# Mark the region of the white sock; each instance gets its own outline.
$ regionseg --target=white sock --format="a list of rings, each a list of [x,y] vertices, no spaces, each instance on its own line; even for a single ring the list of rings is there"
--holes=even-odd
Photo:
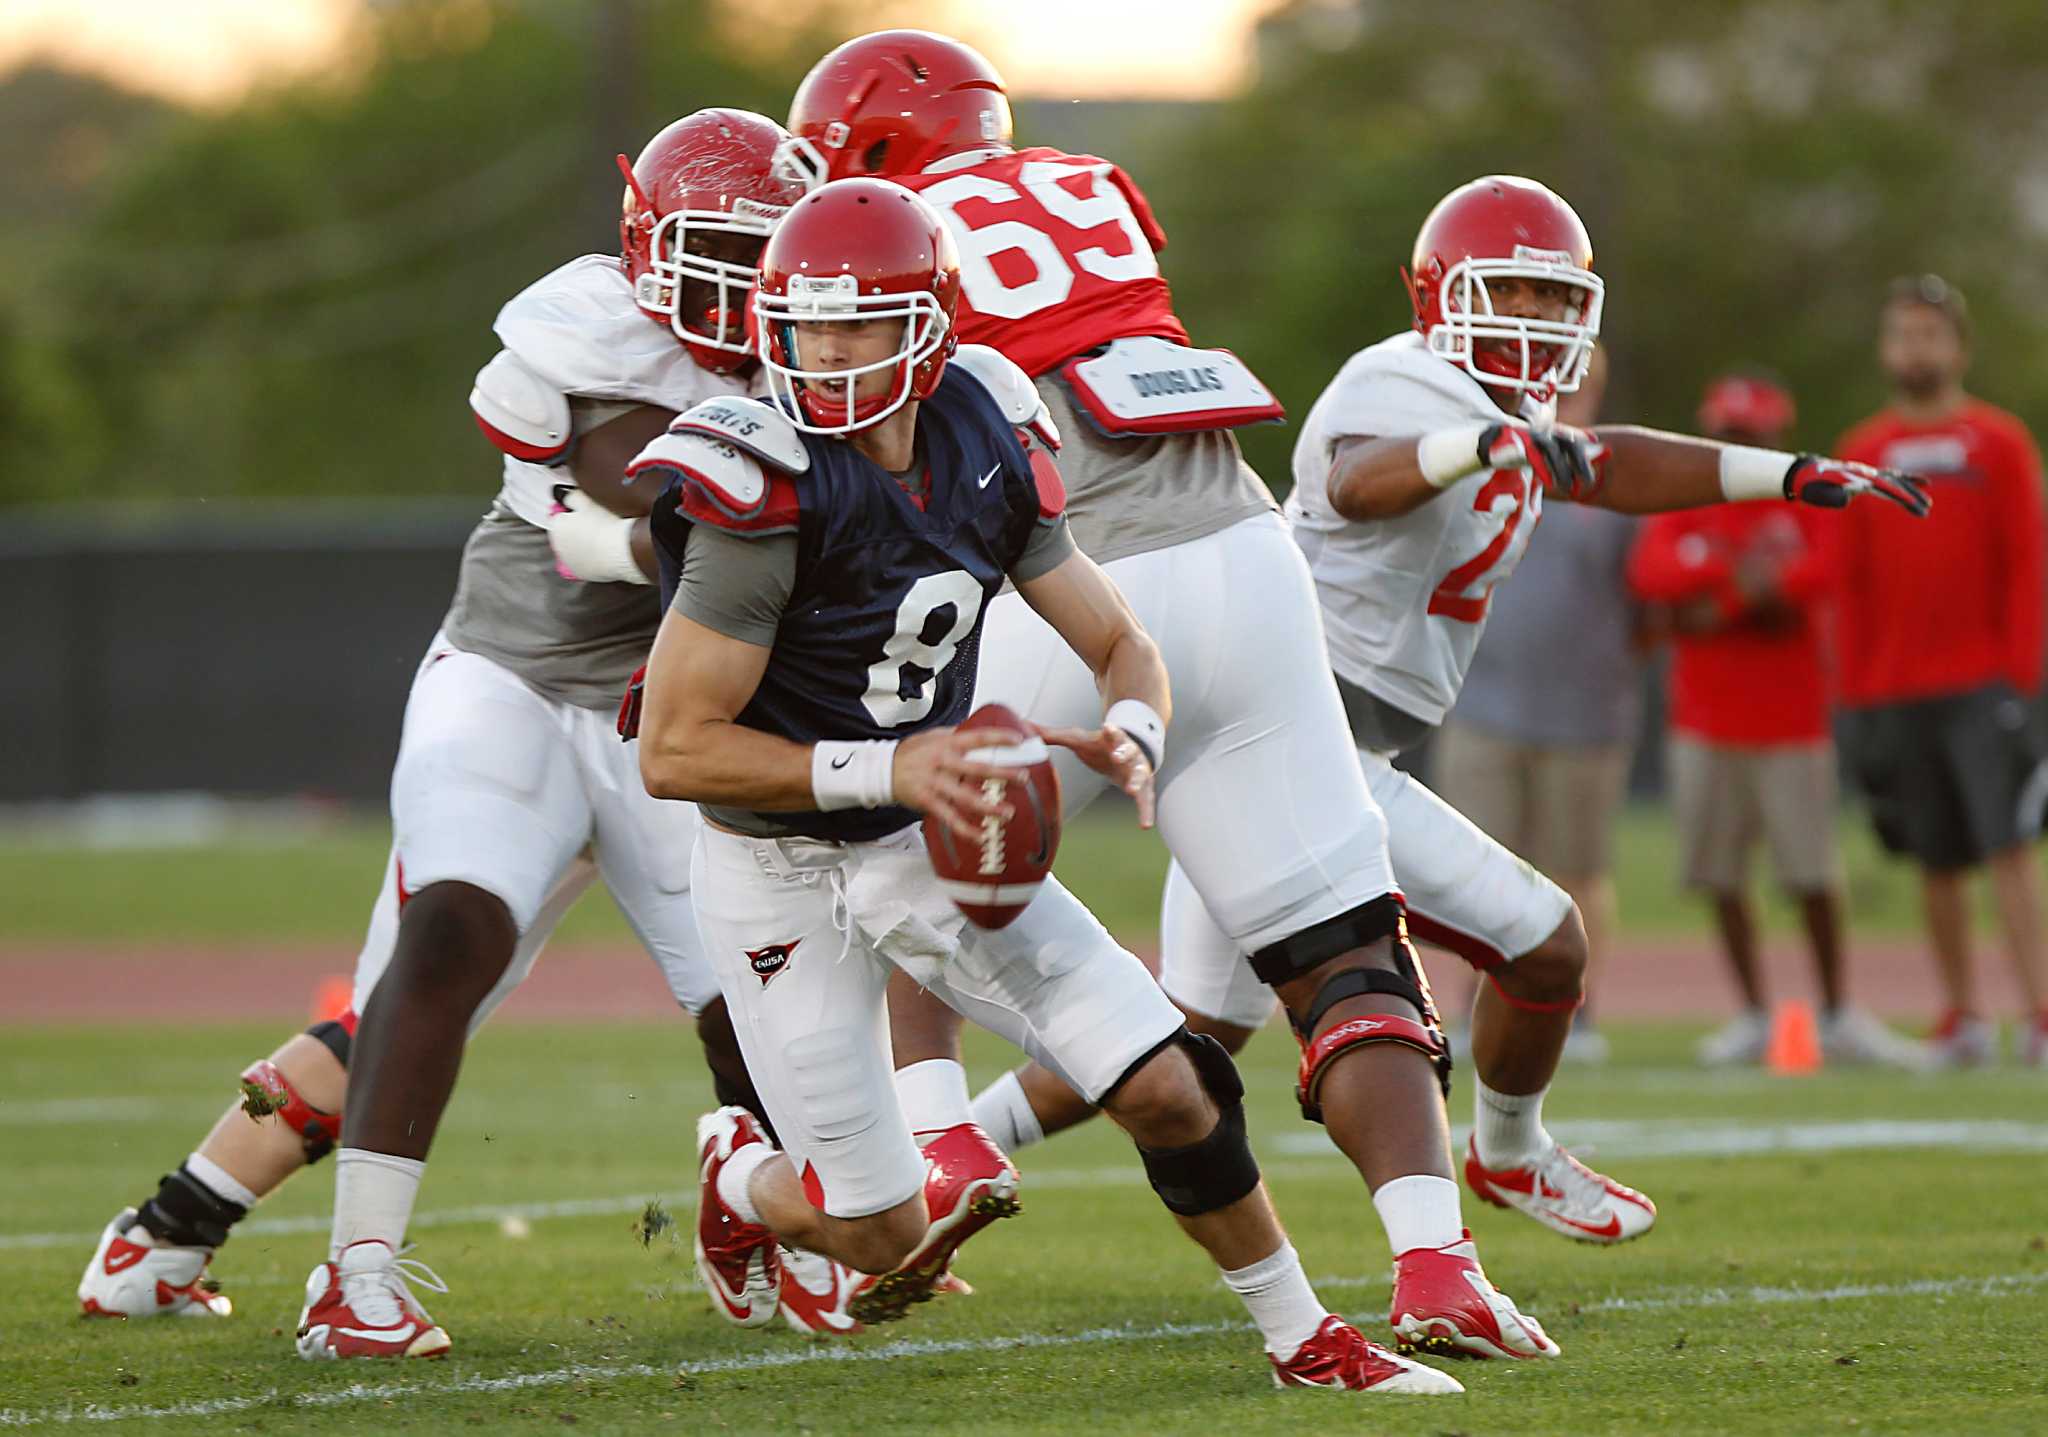
[[[221,1199],[248,1208],[254,1207],[260,1200],[260,1196],[244,1185],[216,1162],[195,1151],[184,1161],[185,1170]]]
[[[1291,1359],[1303,1344],[1315,1335],[1329,1314],[1308,1283],[1295,1250],[1284,1240],[1282,1246],[1267,1258],[1240,1269],[1222,1271],[1222,1279],[1240,1298],[1264,1337],[1267,1351],[1282,1362]]]
[[[336,1194],[329,1258],[337,1258],[345,1247],[359,1241],[382,1241],[396,1253],[403,1247],[404,1237],[424,1169],[424,1161],[344,1146],[336,1152]]]
[[[900,1103],[914,1135],[921,1146],[944,1131],[973,1121],[964,1069],[958,1061],[932,1058],[896,1070],[895,1081]]]
[[[972,1120],[986,1131],[1001,1149],[1012,1154],[1045,1138],[1042,1126],[1031,1106],[1015,1072],[1004,1073],[973,1099],[971,1110]]]
[[[1440,1248],[1459,1241],[1463,1236],[1460,1193],[1456,1181],[1420,1173],[1385,1182],[1371,1195],[1395,1257],[1421,1247]]]
[[[716,1182],[717,1195],[723,1203],[745,1222],[759,1224],[762,1220],[751,1194],[750,1181],[762,1164],[778,1155],[774,1148],[765,1143],[750,1143],[738,1149],[720,1170]]]
[[[1547,1088],[1528,1095],[1507,1095],[1494,1090],[1475,1078],[1474,1141],[1480,1161],[1489,1168],[1502,1169],[1524,1166],[1549,1148],[1552,1141],[1542,1124],[1542,1104]]]

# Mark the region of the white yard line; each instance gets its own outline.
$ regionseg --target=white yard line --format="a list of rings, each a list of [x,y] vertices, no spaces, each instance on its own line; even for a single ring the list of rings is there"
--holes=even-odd
[[[288,1393],[276,1388],[255,1395],[151,1406],[71,1406],[37,1409],[0,1409],[0,1427],[217,1416],[270,1407],[311,1410],[443,1395],[494,1394],[643,1377],[700,1376],[767,1371],[819,1363],[881,1363],[951,1355],[1137,1342],[1166,1342],[1252,1330],[1243,1321],[1096,1328],[1077,1333],[1027,1332],[987,1338],[909,1339],[873,1346],[819,1344],[678,1363],[673,1368],[645,1364],[584,1364],[505,1376],[470,1375],[443,1382],[358,1383],[330,1391]],[[1851,1301],[1890,1297],[1962,1295],[1999,1298],[2048,1285],[2048,1273],[1949,1279],[1811,1289],[1771,1287],[1678,1290],[1635,1298],[1617,1297],[1579,1305],[1579,1312],[1705,1309],[1732,1306]],[[1364,1286],[1383,1283],[1384,1278],[1324,1278],[1320,1287]]]
[[[1559,1139],[1569,1145],[1597,1148],[1603,1157],[1715,1158],[1880,1149],[1941,1149],[1998,1152],[2048,1152],[2048,1124],[2007,1121],[1892,1120],[1760,1124],[1732,1118],[1645,1121],[1563,1120],[1552,1126]],[[414,1229],[466,1224],[627,1215],[641,1210],[648,1198],[643,1194],[518,1204],[477,1205],[421,1212],[411,1220]],[[1276,1134],[1261,1143],[1267,1154],[1279,1156],[1262,1164],[1269,1177],[1318,1177],[1342,1160],[1321,1129]],[[1024,1178],[1026,1192],[1137,1185],[1142,1175],[1135,1162],[1086,1169],[1036,1169],[1026,1164]],[[98,1229],[51,1232],[0,1233],[0,1251],[90,1245],[98,1239]],[[325,1232],[330,1224],[325,1215],[289,1218],[255,1218],[238,1225],[237,1233],[273,1236]],[[693,1209],[694,1194],[662,1198],[673,1212]],[[1466,1129],[1455,1130],[1455,1145],[1462,1151]]]

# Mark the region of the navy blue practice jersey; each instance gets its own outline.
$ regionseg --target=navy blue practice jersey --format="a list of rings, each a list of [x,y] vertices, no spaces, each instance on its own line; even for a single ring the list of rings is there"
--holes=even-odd
[[[798,742],[905,738],[929,727],[957,724],[967,716],[975,686],[984,609],[1041,526],[1058,524],[1065,504],[1056,470],[1042,450],[1034,457],[977,378],[953,365],[918,413],[918,448],[927,479],[921,499],[844,440],[805,434],[811,469],[795,477],[771,470],[767,500],[751,518],[737,523],[692,474],[679,474],[654,508],[652,525],[662,570],[664,611],[672,603],[688,528],[699,522],[750,534],[794,532],[798,540],[795,583],[758,690],[736,721]],[[894,807],[772,815],[794,831],[843,842],[878,838],[917,820],[914,811]]]

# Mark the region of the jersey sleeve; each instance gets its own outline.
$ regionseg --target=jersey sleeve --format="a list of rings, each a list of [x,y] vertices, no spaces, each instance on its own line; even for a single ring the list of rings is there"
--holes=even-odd
[[[1109,171],[1111,181],[1123,194],[1141,230],[1155,253],[1163,251],[1167,243],[1166,234],[1150,207],[1149,203],[1132,178],[1119,166],[1112,164]]]
[[[1332,444],[1344,438],[1416,436],[1441,428],[1473,423],[1474,411],[1471,395],[1449,381],[1463,377],[1439,359],[1424,353],[1395,351],[1355,360],[1341,371],[1325,396],[1322,424],[1326,440]]]
[[[1067,521],[1062,514],[1050,523],[1041,523],[1033,527],[1018,558],[1010,566],[1008,572],[1014,582],[1027,583],[1056,569],[1078,550]]]
[[[764,647],[771,646],[795,586],[798,540],[789,534],[747,539],[709,526],[695,526],[687,538],[671,608],[687,618],[732,639]]]

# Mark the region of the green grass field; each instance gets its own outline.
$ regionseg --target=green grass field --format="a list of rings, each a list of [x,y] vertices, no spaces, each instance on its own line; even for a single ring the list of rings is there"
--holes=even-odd
[[[1683,1032],[1624,1029],[1614,1066],[1569,1076],[1552,1103],[1553,1126],[1601,1138],[1602,1164],[1660,1199],[1659,1229],[1617,1251],[1578,1247],[1492,1208],[1468,1212],[1495,1280],[1548,1322],[1566,1357],[1545,1366],[1462,1365],[1463,1399],[1375,1399],[1272,1391],[1239,1309],[1142,1188],[1128,1147],[1101,1125],[1026,1153],[1026,1213],[976,1240],[961,1263],[979,1294],[932,1304],[898,1327],[829,1347],[726,1327],[693,1288],[686,1244],[637,1245],[628,1228],[643,1202],[657,1197],[688,1224],[690,1124],[708,1092],[681,1026],[499,1026],[476,1041],[423,1192],[417,1250],[453,1287],[432,1305],[457,1344],[449,1361],[406,1368],[302,1364],[287,1341],[305,1271],[322,1255],[331,1178],[321,1170],[285,1188],[224,1251],[215,1268],[240,1310],[230,1321],[88,1322],[73,1316],[72,1291],[99,1224],[179,1158],[216,1112],[230,1066],[274,1040],[271,1030],[6,1032],[0,1047],[0,1142],[9,1156],[0,1227],[10,1280],[0,1292],[0,1426],[95,1418],[192,1432],[491,1429],[1006,1432],[1294,1431],[1325,1422],[1358,1431],[1496,1433],[2041,1431],[2048,1412],[2048,1214],[2040,1184],[2048,1138],[2037,1079],[2008,1070],[1949,1078],[1703,1076],[1683,1067]],[[1289,1043],[1270,1031],[1247,1054],[1255,1137],[1294,1239],[1330,1304],[1365,1321],[1385,1310],[1387,1253],[1356,1178],[1289,1109]],[[1924,1124],[1965,1115],[1979,1126],[1962,1146],[1931,1149]],[[1005,1060],[986,1042],[970,1054],[977,1081]],[[528,1217],[530,1236],[506,1236],[499,1207]]]
[[[0,948],[7,943],[282,941],[357,942],[385,863],[389,827],[372,813],[306,827],[233,824],[209,842],[184,846],[96,849],[41,836],[18,826],[0,830]],[[1115,932],[1136,937],[1156,929],[1159,884],[1168,860],[1161,844],[1134,829],[1126,811],[1105,803],[1066,829],[1058,873]],[[1669,935],[1703,931],[1703,910],[1676,888],[1676,840],[1665,808],[1640,804],[1624,812],[1614,847],[1623,926],[1635,933]],[[1852,922],[1859,933],[1892,936],[1917,930],[1918,891],[1910,869],[1881,855],[1859,815],[1845,814],[1840,823]],[[585,899],[559,929],[562,940],[631,939],[608,901]],[[1790,910],[1775,901],[1763,910],[1769,925],[1790,930]]]

